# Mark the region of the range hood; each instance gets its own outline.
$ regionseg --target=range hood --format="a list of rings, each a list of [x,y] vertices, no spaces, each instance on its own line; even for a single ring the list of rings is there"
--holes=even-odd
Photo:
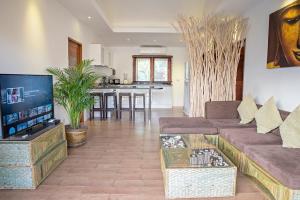
[[[106,65],[92,64],[91,65],[91,66],[105,68],[110,68],[110,67]]]
[[[95,67],[109,68],[109,67],[111,64],[111,60],[112,60],[110,51],[109,50],[104,48],[101,44],[90,44],[88,50],[88,55],[89,59],[90,59],[94,61],[90,64]]]

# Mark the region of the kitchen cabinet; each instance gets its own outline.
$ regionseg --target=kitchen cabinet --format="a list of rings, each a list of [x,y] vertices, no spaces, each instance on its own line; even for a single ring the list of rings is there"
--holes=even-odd
[[[92,60],[93,60],[93,65],[103,65],[104,55],[104,53],[103,48],[101,44],[90,44],[88,50],[88,58]]]
[[[168,85],[161,87],[164,89],[158,90],[152,90],[152,108],[172,108],[173,104],[172,99],[172,86],[166,86]],[[147,97],[146,99],[148,99]]]
[[[100,44],[90,44],[88,50],[88,58],[92,60],[94,60],[92,64],[92,65],[99,66],[111,66],[112,62],[111,63],[112,58],[111,51],[110,53],[109,49],[104,47]]]
[[[107,66],[111,67],[112,65],[112,53],[108,48],[104,47],[103,49],[102,47],[103,53],[103,63],[106,67]]]

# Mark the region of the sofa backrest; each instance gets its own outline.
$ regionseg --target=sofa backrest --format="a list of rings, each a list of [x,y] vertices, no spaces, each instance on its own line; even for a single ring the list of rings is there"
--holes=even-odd
[[[239,119],[239,115],[237,109],[240,103],[240,101],[213,101],[209,102],[206,102],[205,107],[205,117],[208,119]],[[279,110],[282,120],[284,121],[290,113],[290,112],[285,111],[283,110]],[[279,136],[280,136],[280,132],[278,127],[271,132],[273,133]],[[257,103],[257,107],[260,108],[263,106],[258,104]],[[256,124],[255,119],[252,123],[255,125]]]
[[[209,101],[211,102],[206,102],[205,107],[205,117],[208,119],[238,119],[239,117],[237,110],[238,105],[239,107],[240,101]]]
[[[211,102],[206,102],[205,107],[205,117],[208,119],[240,119],[237,109],[241,101],[209,101]],[[290,113],[290,112],[279,110],[282,120],[284,121]],[[262,105],[258,104],[257,103],[258,108],[262,107]]]
[[[287,118],[290,113],[290,112],[285,111],[281,110],[279,110],[281,117],[283,121]]]

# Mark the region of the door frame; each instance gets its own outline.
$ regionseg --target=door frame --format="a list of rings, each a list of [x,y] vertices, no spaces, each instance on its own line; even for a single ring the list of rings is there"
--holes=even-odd
[[[81,62],[82,60],[82,43],[79,42],[70,37],[68,37],[68,63],[70,67],[69,59],[70,55],[69,44],[71,43],[75,43],[77,46],[78,44],[79,50],[77,53],[77,64]]]
[[[70,58],[69,60],[70,56],[70,43],[76,43],[74,44],[78,45],[79,48],[77,49],[79,49],[77,53],[77,64],[79,64],[82,60],[82,43],[79,42],[75,40],[70,37],[68,37],[68,63],[69,67],[71,66],[69,62]],[[84,115],[85,114],[81,113],[80,122],[84,122]]]

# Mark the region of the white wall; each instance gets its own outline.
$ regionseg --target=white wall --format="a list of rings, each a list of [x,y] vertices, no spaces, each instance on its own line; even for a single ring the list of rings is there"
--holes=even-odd
[[[250,27],[247,38],[245,57],[245,70],[244,93],[245,95],[250,94],[254,96],[259,104],[263,104],[266,100],[272,96],[274,96],[278,103],[278,107],[285,110],[292,111],[296,106],[300,104],[300,97],[299,93],[300,89],[300,67],[273,69],[266,69],[267,58],[268,38],[268,30],[269,14],[279,9],[291,1],[273,0],[266,0],[259,4],[254,8],[251,9],[246,15],[249,19]]]
[[[172,91],[173,97],[173,107],[183,107],[184,89],[184,71],[185,61],[187,61],[187,53],[186,48],[180,47],[167,47],[167,54],[173,56],[172,70],[173,92]],[[133,65],[132,55],[136,55],[140,54],[139,51],[139,47],[111,47],[107,48],[112,52],[112,67],[116,69],[116,74],[117,78],[120,78],[123,82],[123,74],[126,73],[128,74],[128,79],[131,83],[132,79],[132,75]]]
[[[89,43],[97,42],[97,36],[70,14],[67,10],[54,0],[1,0],[0,7],[0,67],[0,73],[14,73],[37,74],[46,74],[46,68],[51,66],[60,67],[66,67],[68,64],[68,36],[82,43],[83,47],[83,58],[86,58],[86,48]],[[66,115],[61,108],[56,106],[56,117],[67,121]]]

